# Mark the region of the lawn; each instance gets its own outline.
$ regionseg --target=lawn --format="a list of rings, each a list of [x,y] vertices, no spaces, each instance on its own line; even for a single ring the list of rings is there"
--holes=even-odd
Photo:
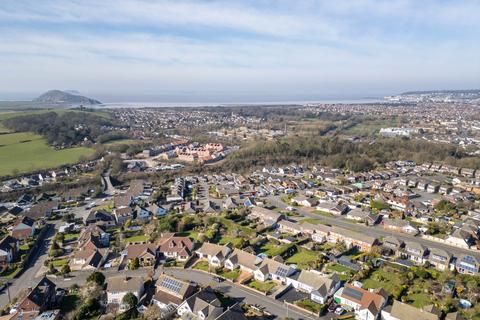
[[[55,268],[62,267],[63,265],[67,265],[69,261],[69,259],[64,258],[66,259],[62,259],[52,260],[51,262]]]
[[[298,306],[304,309],[308,310],[312,312],[319,313],[322,308],[322,304],[320,304],[316,303],[309,299],[303,299],[305,300],[300,300],[294,303]]]
[[[79,236],[81,234],[77,233],[69,233],[64,235],[64,239],[65,241],[69,241],[76,240]]]
[[[233,281],[237,279],[240,274],[240,269],[237,268],[232,271],[231,271],[227,269],[222,269],[222,271],[218,273],[221,276],[227,279],[233,280]]]
[[[430,295],[423,293],[415,293],[417,294],[412,294],[407,296],[407,301],[411,303],[414,306],[418,308],[421,308],[432,303],[432,300],[430,299]]]
[[[124,239],[124,242],[128,244],[128,243],[141,242],[147,242],[149,239],[149,237],[145,235],[137,235],[139,236],[135,236],[127,238]]]
[[[256,281],[255,280],[248,283],[248,286],[255,289],[265,293],[271,292],[276,286],[276,283],[272,281],[268,281],[264,282]]]
[[[242,238],[238,237],[224,236],[223,235],[218,243],[218,244],[223,245],[228,244],[226,243],[231,243],[234,247],[238,247],[242,240]]]
[[[263,244],[260,248],[260,252],[264,253],[271,257],[274,257],[279,255],[283,255],[290,247],[294,246],[294,244],[278,244],[270,241]]]
[[[402,285],[400,278],[396,273],[392,272],[388,272],[383,269],[378,269],[372,273],[369,277],[363,281],[364,288],[368,289],[372,289],[383,288],[391,295]]]
[[[293,255],[289,258],[286,261],[287,264],[296,264],[298,269],[308,269],[310,265],[312,265],[316,260],[318,256],[318,253],[314,251],[308,250],[304,248],[299,247],[298,252]]]
[[[87,157],[93,154],[94,150],[89,148],[81,147],[71,148],[60,150],[56,150],[47,145],[46,141],[41,136],[31,133],[27,133],[16,133],[0,135],[0,176],[11,174],[15,172],[21,173],[50,168],[54,168],[59,166],[78,162],[81,157]]]
[[[236,223],[235,222],[224,217],[219,217],[219,221],[226,227],[229,233],[232,233],[239,230],[246,234],[246,235],[250,236],[254,235],[255,231],[255,230],[252,229],[244,226],[242,226]]]
[[[193,269],[201,270],[203,271],[207,271],[208,273],[209,269],[209,265],[207,261],[200,261],[196,263],[193,267]]]
[[[352,271],[350,269],[346,267],[339,264],[330,264],[326,267],[328,271],[340,273],[348,272]]]

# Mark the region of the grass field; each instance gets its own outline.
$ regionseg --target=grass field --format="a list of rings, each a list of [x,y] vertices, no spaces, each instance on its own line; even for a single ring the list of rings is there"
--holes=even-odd
[[[140,235],[131,237],[125,239],[125,243],[143,242],[147,242],[149,238],[148,236],[144,235]]]
[[[272,281],[261,282],[255,280],[248,283],[248,287],[249,286],[264,293],[272,291],[276,286],[276,283]]]
[[[286,260],[286,263],[291,264],[289,263],[296,264],[299,269],[307,269],[311,266],[310,265],[314,263],[318,257],[318,253],[314,251],[308,250],[304,248],[299,247],[297,253],[296,253]]]
[[[0,176],[11,174],[15,172],[21,173],[50,168],[54,168],[63,165],[78,162],[82,156],[88,157],[93,153],[93,149],[86,148],[82,147],[65,149],[61,150],[56,150],[48,146],[46,142],[41,136],[30,133],[13,133],[9,134],[0,135]]]

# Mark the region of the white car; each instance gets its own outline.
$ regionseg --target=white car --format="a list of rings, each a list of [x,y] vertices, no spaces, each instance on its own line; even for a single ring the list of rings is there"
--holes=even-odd
[[[293,207],[289,206],[285,208],[287,209],[285,210],[289,211],[293,211],[297,210]]]
[[[341,307],[337,307],[335,310],[335,314],[340,315],[342,315],[344,313],[344,309]]]

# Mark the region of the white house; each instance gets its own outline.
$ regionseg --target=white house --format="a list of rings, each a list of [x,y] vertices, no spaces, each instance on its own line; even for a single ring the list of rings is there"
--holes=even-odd
[[[259,281],[263,281],[274,280],[279,281],[285,284],[288,276],[292,275],[296,270],[290,266],[284,264],[273,259],[268,258],[264,260],[254,272],[254,278]]]
[[[207,259],[210,265],[215,267],[219,267],[223,266],[224,261],[231,252],[231,247],[225,246],[205,242],[196,252],[200,259]]]
[[[315,302],[322,304],[340,288],[341,282],[336,274],[335,274],[330,278],[323,276],[316,271],[303,270],[287,277],[286,285],[291,285],[296,289],[310,294],[310,299]]]
[[[107,286],[106,292],[107,294],[107,303],[119,306],[120,310],[125,310],[126,308],[122,301],[125,295],[130,292],[136,296],[139,301],[144,292],[144,281],[143,277],[136,277],[118,276],[114,276],[116,277],[111,277],[106,280]]]

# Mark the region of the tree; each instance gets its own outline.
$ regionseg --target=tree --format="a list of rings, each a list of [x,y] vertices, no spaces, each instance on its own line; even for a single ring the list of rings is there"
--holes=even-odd
[[[345,252],[347,249],[347,247],[344,241],[337,241],[335,245],[335,249],[339,252]]]
[[[163,319],[163,316],[161,310],[157,305],[153,304],[152,305],[148,307],[145,311],[143,315],[143,319],[146,320],[154,320]]]
[[[134,259],[130,261],[129,265],[129,269],[131,270],[135,270],[139,268],[140,266],[139,260],[137,257],[135,258]]]
[[[129,292],[123,297],[122,302],[122,303],[125,307],[128,310],[132,309],[137,306],[138,302],[138,300],[136,296],[131,292]]]
[[[69,274],[71,271],[71,269],[69,265],[67,264],[66,264],[62,266],[61,271],[62,274],[65,275]]]
[[[105,277],[103,273],[98,271],[94,271],[88,276],[87,281],[88,282],[92,282],[100,286],[102,286],[103,285],[105,281]]]

